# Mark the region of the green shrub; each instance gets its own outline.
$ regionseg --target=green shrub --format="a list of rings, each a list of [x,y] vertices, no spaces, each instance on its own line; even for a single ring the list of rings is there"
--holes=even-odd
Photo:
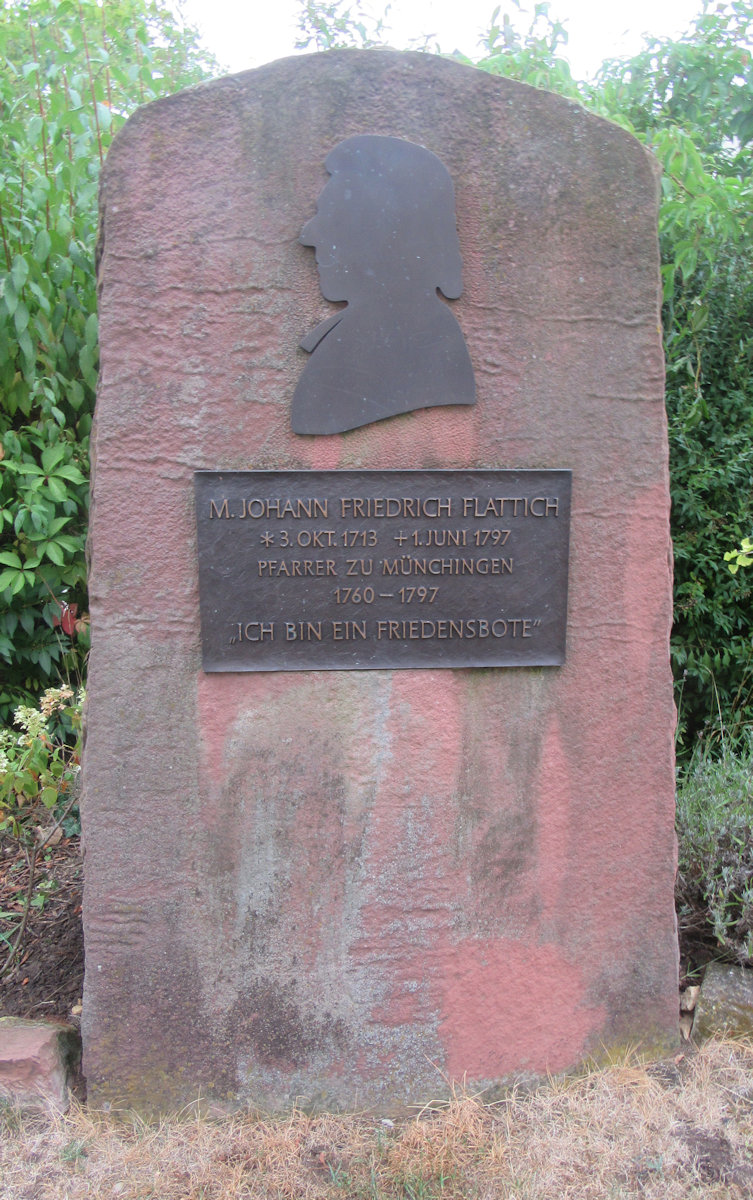
[[[19,706],[13,721],[18,730],[0,729],[0,832],[30,846],[39,839],[38,830],[59,822],[65,834],[78,834],[78,816],[76,808],[76,783],[80,766],[81,744],[81,710],[84,697],[83,689],[75,696],[70,686],[45,690],[38,707]]]
[[[0,978],[20,959],[30,910],[44,908],[54,881],[37,875],[37,858],[64,836],[77,836],[80,831],[77,784],[82,746],[81,713],[84,696],[83,689],[75,696],[70,686],[45,690],[38,707],[19,706],[15,714],[15,729],[0,728],[0,842],[7,842],[16,862],[22,855],[28,867],[29,883],[13,897],[8,911],[0,911]]]
[[[718,760],[698,750],[690,766],[679,782],[677,800],[678,868],[676,891],[681,947],[697,960],[700,947],[706,946],[705,959],[718,958],[753,967],[753,736],[748,735],[746,745],[736,753],[726,746]]]
[[[87,647],[85,541],[88,504],[89,439],[98,369],[95,252],[99,171],[114,133],[136,106],[199,81],[213,69],[213,62],[199,50],[196,32],[184,27],[162,0],[33,0],[13,4],[0,0],[0,667],[0,722],[21,702],[31,705],[43,688],[62,679],[80,678]]]
[[[749,217],[739,213],[740,233],[720,249],[714,268],[696,272],[681,288],[687,302],[684,314],[675,314],[672,339],[667,339],[667,406],[669,419],[672,526],[675,560],[675,611],[671,647],[676,678],[684,679],[681,712],[685,754],[699,735],[721,748],[723,731],[734,740],[753,727],[753,582],[749,570],[731,574],[723,559],[731,543],[740,542],[753,530],[753,228]],[[704,326],[694,333],[692,312],[700,314]]]

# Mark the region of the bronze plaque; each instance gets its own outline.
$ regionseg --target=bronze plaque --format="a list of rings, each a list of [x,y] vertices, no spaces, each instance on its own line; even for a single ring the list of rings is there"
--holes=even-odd
[[[223,472],[199,471],[195,475],[203,668],[208,672],[234,671],[519,666],[557,666],[565,659],[571,473],[567,471],[438,470],[434,471]]]

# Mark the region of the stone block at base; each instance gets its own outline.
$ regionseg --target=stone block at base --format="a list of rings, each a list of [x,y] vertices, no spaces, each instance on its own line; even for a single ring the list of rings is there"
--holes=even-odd
[[[753,971],[743,967],[720,963],[711,963],[707,968],[696,1006],[693,1027],[693,1037],[697,1040],[724,1033],[736,1036],[753,1037]]]
[[[13,1017],[1,1017],[0,1022],[0,1094],[22,1105],[46,1105],[65,1111],[69,1102],[69,1080],[79,1054],[78,1032],[71,1026],[59,1025]]]

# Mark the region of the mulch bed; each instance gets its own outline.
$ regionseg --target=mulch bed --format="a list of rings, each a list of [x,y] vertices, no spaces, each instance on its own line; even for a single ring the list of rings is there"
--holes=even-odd
[[[83,939],[81,914],[83,870],[79,838],[64,838],[55,846],[45,848],[35,862],[33,894],[43,904],[31,906],[21,945],[9,969],[0,975],[0,1015],[59,1019],[78,1023],[83,983]],[[19,925],[29,884],[29,860],[16,841],[0,838],[0,972],[6,963],[9,951],[7,938],[13,939]]]

